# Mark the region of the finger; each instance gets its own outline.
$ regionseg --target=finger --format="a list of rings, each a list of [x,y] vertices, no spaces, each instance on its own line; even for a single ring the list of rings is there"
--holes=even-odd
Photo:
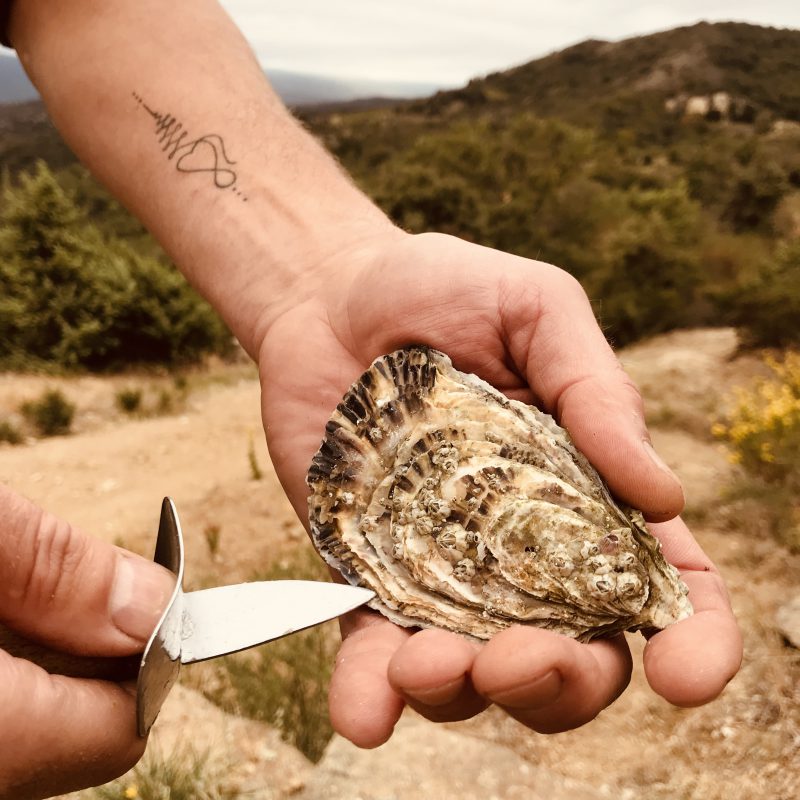
[[[430,629],[414,634],[396,651],[389,664],[388,671],[389,684],[419,713],[434,722],[455,721],[470,718],[484,710],[489,703],[473,688],[470,673],[473,663],[481,647],[455,634],[440,630]]]
[[[584,644],[548,631],[520,626],[513,626],[494,637],[476,658],[472,672],[472,680],[477,691],[502,707],[514,718],[541,733],[553,733],[575,728],[591,720],[622,693],[630,680],[632,663],[629,651],[622,636]]]
[[[175,585],[175,577],[165,569],[140,557],[84,535],[68,524],[45,512],[0,484],[0,621],[21,633],[67,651],[89,655],[120,656],[140,651],[154,629]]]
[[[19,800],[48,797],[52,795],[106,782],[127,771],[143,754],[146,741],[136,735],[135,698],[118,685],[105,682],[52,676],[28,662],[14,658],[0,651],[0,797],[12,797]]]
[[[404,701],[390,686],[387,675],[388,666],[394,654],[410,636],[409,632],[370,612],[356,611],[349,615],[343,627],[345,638],[338,653],[329,691],[329,712],[333,727],[340,734],[362,748],[378,747],[389,739],[404,707]]]
[[[675,517],[683,507],[683,493],[679,481],[652,448],[645,424],[642,399],[637,389],[620,365],[597,324],[588,299],[578,283],[564,272],[548,265],[525,263],[525,268],[508,275],[499,299],[502,323],[513,359],[545,406],[556,414],[579,448],[602,474],[618,497],[644,512],[649,519],[660,520]]]
[[[646,676],[653,690],[675,705],[686,707],[702,705],[716,698],[739,669],[743,652],[742,637],[732,611],[727,593],[720,575],[699,547],[681,519],[649,527],[661,541],[665,557],[680,570],[682,580],[689,586],[689,597],[694,609],[694,615],[659,632],[649,639],[644,652],[644,665]]]
[[[107,680],[119,683],[128,680],[135,679],[138,674],[142,653],[113,657],[80,655],[65,652],[22,635],[0,623],[0,649],[13,656],[36,664],[50,673],[64,676]]]

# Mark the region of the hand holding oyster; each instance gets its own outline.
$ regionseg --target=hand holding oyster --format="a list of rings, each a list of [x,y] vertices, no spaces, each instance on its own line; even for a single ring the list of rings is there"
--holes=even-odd
[[[377,359],[345,395],[326,427],[325,438],[308,472],[310,521],[314,543],[327,562],[354,584],[367,586],[378,594],[372,606],[400,625],[444,628],[485,640],[513,623],[534,625],[586,641],[625,630],[661,628],[692,615],[686,587],[662,555],[658,541],[647,532],[641,513],[619,506],[591,465],[552,418],[533,407],[507,398],[479,378],[456,371],[446,355],[426,347],[411,347]]]

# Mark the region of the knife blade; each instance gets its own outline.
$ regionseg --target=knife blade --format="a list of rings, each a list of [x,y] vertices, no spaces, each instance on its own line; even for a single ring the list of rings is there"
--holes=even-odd
[[[165,497],[162,507],[154,560],[173,572],[177,579],[174,593],[142,656],[137,683],[137,725],[140,736],[146,736],[178,676],[182,663],[193,663],[251,647],[328,620],[368,602],[374,595],[373,591],[353,586],[303,581],[254,582],[187,593],[183,592],[184,548],[182,531],[173,500]],[[269,588],[276,583],[280,588]]]
[[[182,664],[190,664],[233,653],[277,639],[332,619],[348,612],[369,601],[375,594],[370,590],[353,586],[304,580],[277,580],[245,583],[211,588],[183,594],[180,659]]]
[[[0,623],[0,648],[12,655],[38,664],[53,674],[116,681],[137,679],[137,725],[140,736],[146,736],[171,688],[177,679],[181,665],[195,663],[257,646],[332,619],[359,607],[374,597],[372,590],[341,584],[300,580],[256,581],[189,592],[183,592],[184,546],[180,523],[172,499],[164,498],[154,559],[176,575],[176,586],[168,604],[142,655],[119,658],[86,657],[58,652],[44,645],[31,642]]]

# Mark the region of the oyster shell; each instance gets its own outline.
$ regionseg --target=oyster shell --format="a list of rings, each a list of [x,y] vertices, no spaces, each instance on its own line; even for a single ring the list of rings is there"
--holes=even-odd
[[[346,394],[327,425],[325,437],[308,473],[311,532],[316,548],[350,583],[371,588],[377,596],[370,605],[403,626],[437,626],[484,639],[514,623],[537,625],[584,641],[625,630],[663,627],[692,614],[686,587],[661,554],[659,542],[647,532],[641,513],[619,507],[592,466],[550,416],[531,406],[509,399],[477,377],[456,371],[447,355],[426,347],[413,347],[378,358]]]

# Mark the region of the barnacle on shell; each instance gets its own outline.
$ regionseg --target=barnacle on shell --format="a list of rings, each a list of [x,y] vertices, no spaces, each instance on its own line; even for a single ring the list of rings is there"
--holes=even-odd
[[[641,513],[617,505],[595,470],[554,420],[534,407],[509,399],[475,376],[456,371],[445,354],[426,347],[412,347],[378,358],[349,390],[327,424],[324,439],[307,475],[312,538],[321,555],[352,584],[366,586],[377,593],[371,605],[399,625],[440,627],[484,639],[514,623],[535,625],[584,640],[625,630],[661,628],[692,614],[686,587],[661,554],[659,542],[648,533]]]

